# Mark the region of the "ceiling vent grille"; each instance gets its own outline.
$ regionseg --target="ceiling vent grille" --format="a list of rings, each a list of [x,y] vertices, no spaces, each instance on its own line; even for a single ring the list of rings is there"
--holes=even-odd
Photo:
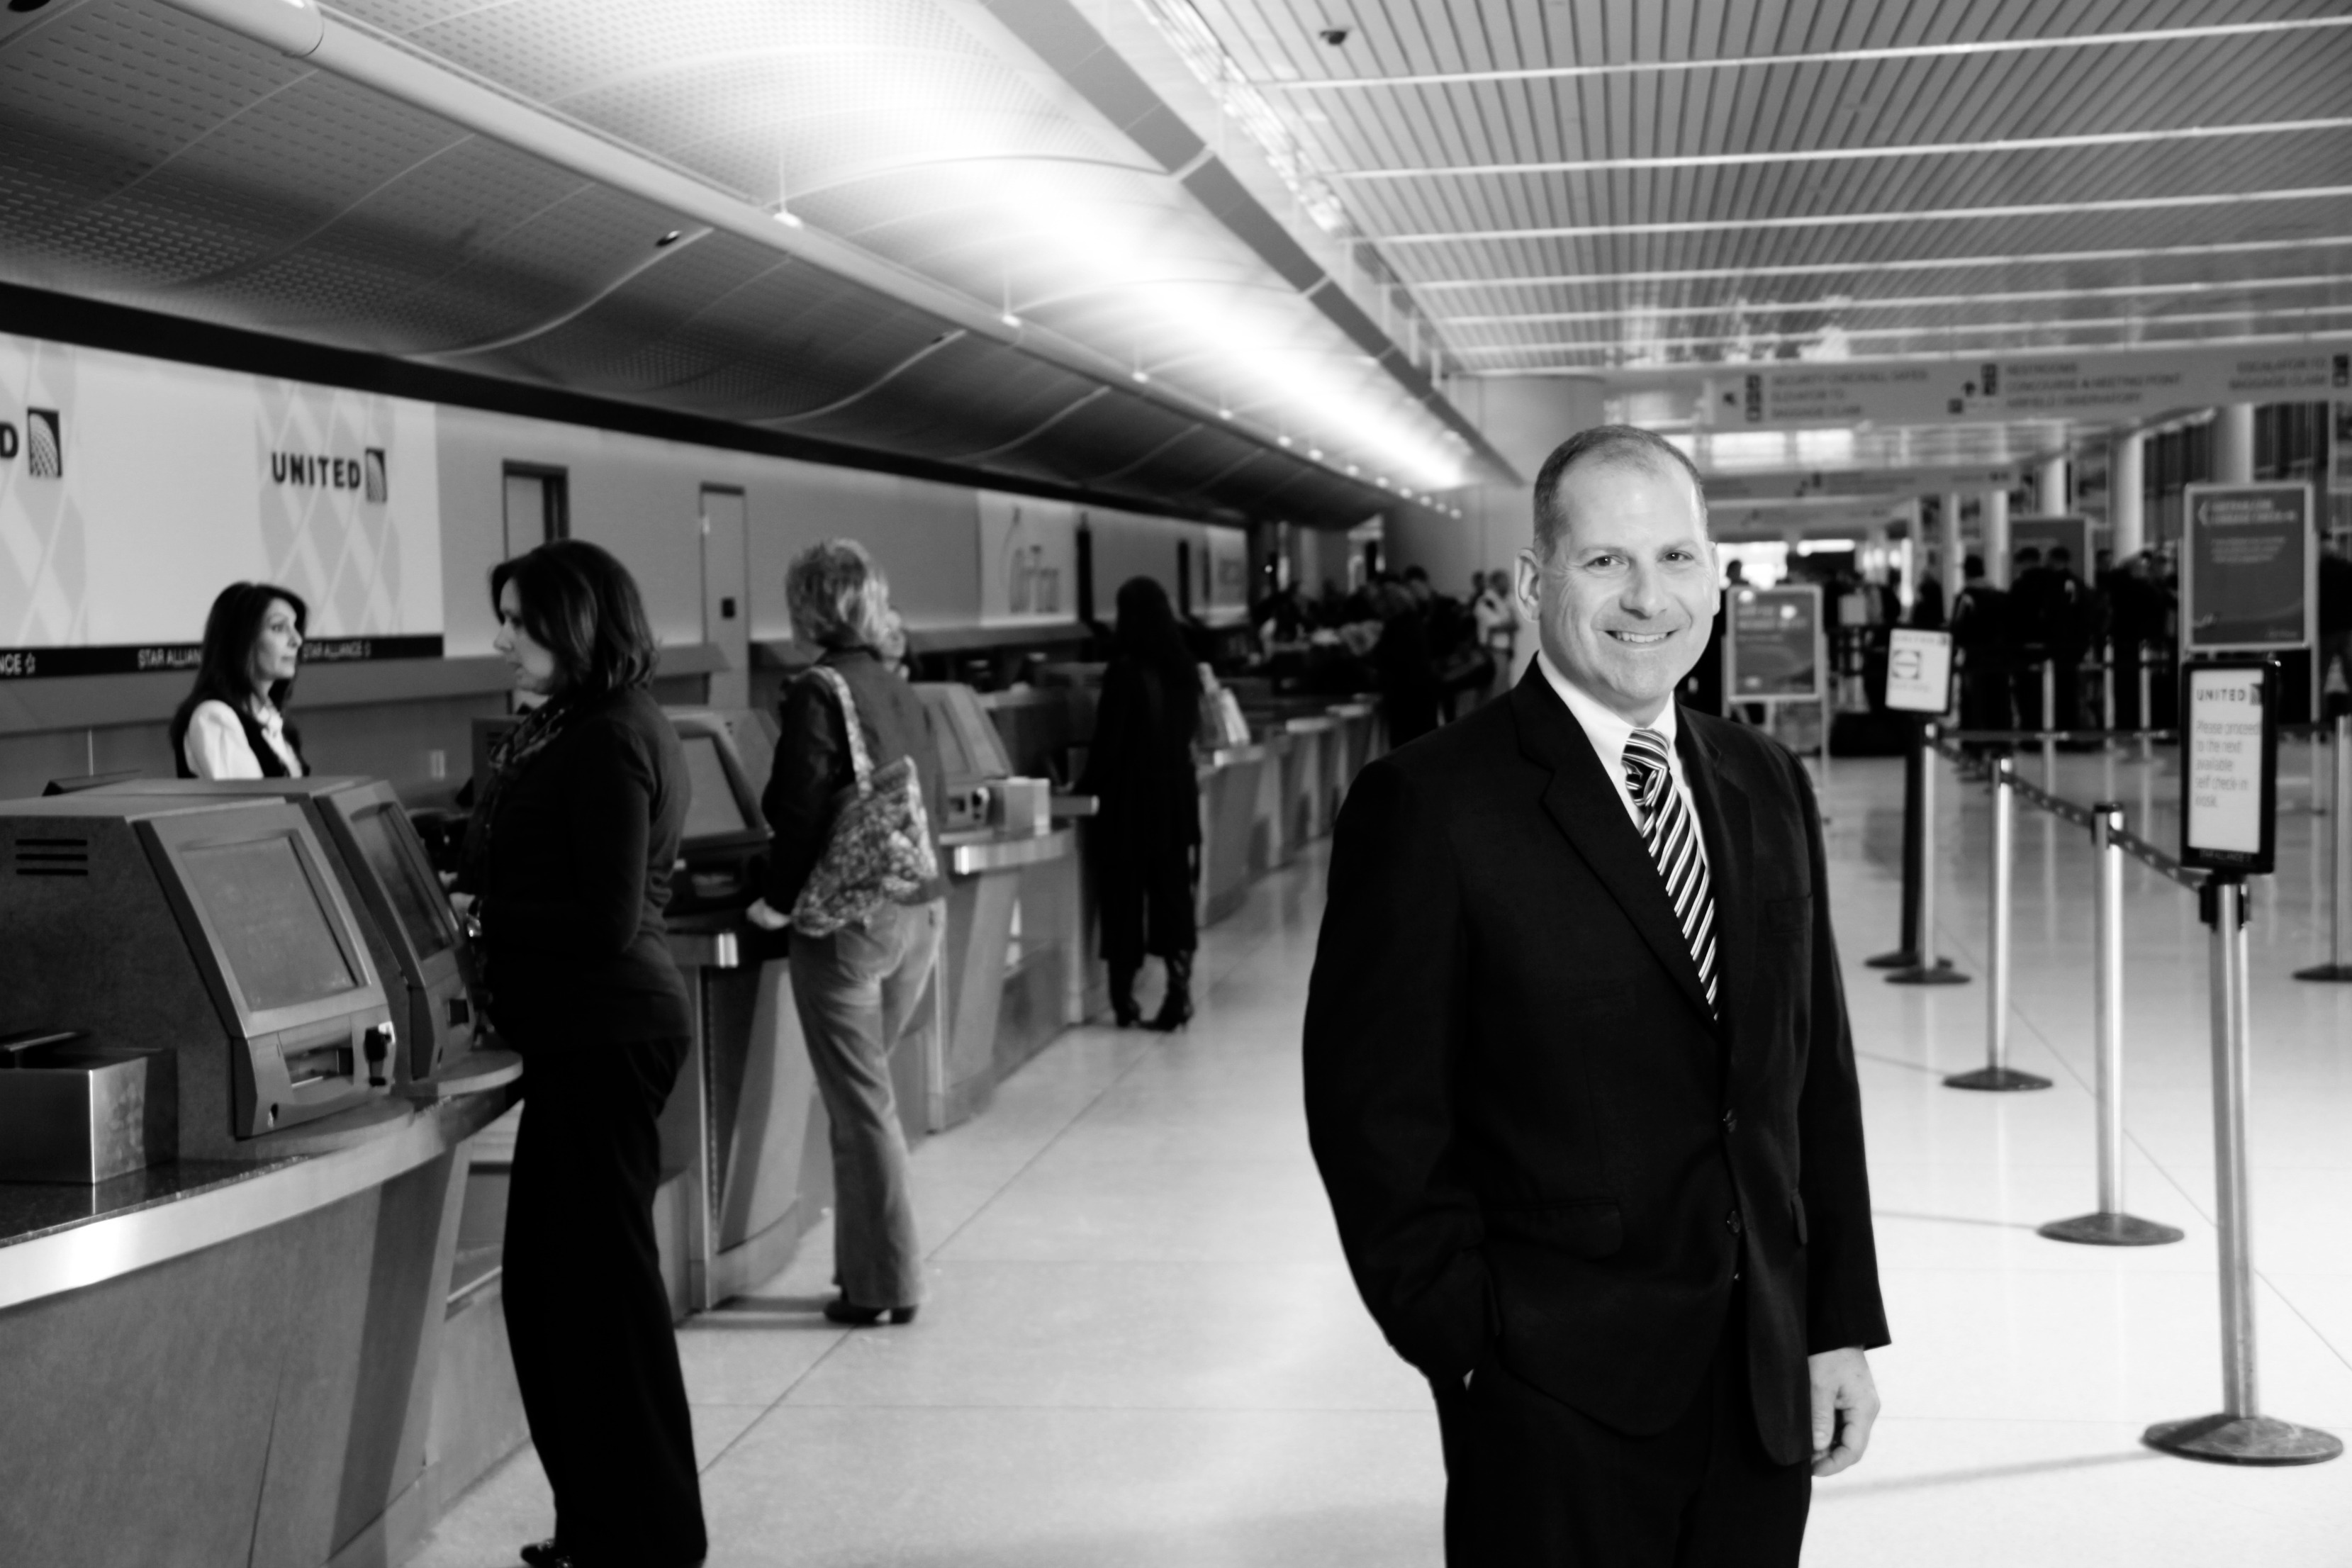
[[[23,837],[16,840],[14,849],[14,868],[16,875],[41,877],[89,877],[89,849],[87,838]]]

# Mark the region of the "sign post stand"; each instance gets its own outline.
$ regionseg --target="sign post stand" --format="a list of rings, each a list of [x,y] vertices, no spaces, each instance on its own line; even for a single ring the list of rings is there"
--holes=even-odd
[[[1936,952],[1936,776],[1939,759],[1934,748],[1935,719],[1950,709],[1954,639],[1948,631],[1896,628],[1890,633],[1886,705],[1890,710],[1912,715],[1906,760],[1906,923],[1903,952],[1870,960],[1874,966],[1895,968],[1886,977],[1888,984],[1932,985],[1964,984],[1969,978]]]
[[[2211,928],[2210,966],[2223,1404],[2221,1413],[2151,1426],[2142,1439],[2158,1450],[2219,1463],[2278,1466],[2321,1462],[2341,1456],[2343,1442],[2330,1434],[2259,1414],[2246,1123],[2250,1078],[2246,878],[2274,869],[2278,671],[2270,660],[2239,658],[2189,666],[2182,674],[2183,779],[2182,864],[2211,873],[2200,894],[2200,915]]]
[[[2317,562],[2311,488],[2302,481],[2242,484],[2192,484],[2185,487],[2179,625],[2180,662],[2219,655],[2315,654],[2317,647]],[[2310,719],[2318,719],[2322,677],[2315,657],[2310,679]]]
[[[1729,589],[1724,656],[1725,703],[1763,705],[1769,712],[1786,704],[1818,704],[1821,715],[1819,755],[1822,782],[1826,784],[1830,765],[1831,703],[1826,632],[1822,613],[1822,592],[1819,584],[1781,584],[1765,588],[1736,584]]]

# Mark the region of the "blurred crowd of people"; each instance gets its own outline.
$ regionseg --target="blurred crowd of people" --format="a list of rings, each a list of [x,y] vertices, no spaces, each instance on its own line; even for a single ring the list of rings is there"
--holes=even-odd
[[[1472,573],[1465,595],[1438,591],[1423,568],[1411,565],[1401,574],[1376,572],[1350,593],[1328,579],[1311,599],[1295,583],[1277,589],[1252,606],[1251,618],[1268,654],[1268,673],[1302,690],[1339,695],[1378,690],[1392,745],[1417,737],[1508,688],[1533,652],[1533,634],[1522,626],[1506,571]]]

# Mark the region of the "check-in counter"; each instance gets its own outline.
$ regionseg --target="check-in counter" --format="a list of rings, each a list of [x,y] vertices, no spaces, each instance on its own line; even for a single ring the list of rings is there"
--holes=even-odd
[[[1224,919],[1240,907],[1254,879],[1252,850],[1262,776],[1269,759],[1265,747],[1254,744],[1215,750],[1196,768],[1200,785],[1202,842],[1197,903],[1199,919],[1204,925]]]
[[[1339,721],[1341,732],[1330,809],[1334,817],[1355,777],[1386,749],[1386,732],[1376,702],[1366,699],[1331,705],[1330,715]]]
[[[428,1438],[463,1194],[459,1146],[512,1102],[522,1064],[508,1053],[476,1049],[441,1064],[432,1098],[392,1093],[404,1001],[399,977],[384,968],[314,817],[286,800],[79,797],[0,805],[0,1364],[9,1370],[0,1458],[11,1478],[0,1512],[0,1562],[52,1564],[236,1561],[288,1568],[400,1558],[430,1523],[435,1495]]]
[[[1291,863],[1301,843],[1296,827],[1293,796],[1297,742],[1284,728],[1263,731],[1256,742],[1265,754],[1261,769],[1251,833],[1250,865],[1253,875],[1262,875]]]

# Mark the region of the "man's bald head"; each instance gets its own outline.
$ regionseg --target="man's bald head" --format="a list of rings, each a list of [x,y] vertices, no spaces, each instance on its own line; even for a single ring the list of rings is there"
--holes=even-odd
[[[1685,475],[1697,498],[1697,509],[1703,528],[1706,521],[1706,509],[1701,475],[1683,450],[1652,431],[1631,426],[1615,425],[1590,427],[1563,441],[1545,460],[1533,487],[1534,539],[1538,558],[1550,561],[1569,521],[1559,502],[1560,485],[1572,468],[1620,464],[1642,468],[1662,476]]]

